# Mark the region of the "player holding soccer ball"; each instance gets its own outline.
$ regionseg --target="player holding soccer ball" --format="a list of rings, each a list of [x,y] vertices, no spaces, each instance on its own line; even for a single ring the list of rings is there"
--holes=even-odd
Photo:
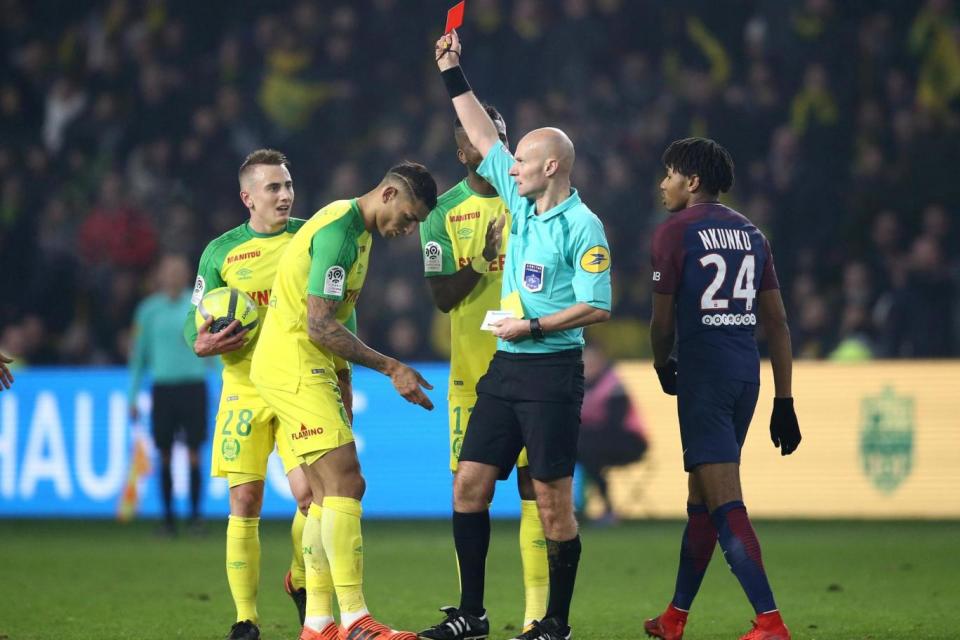
[[[496,335],[480,328],[487,310],[499,308],[507,237],[511,224],[510,212],[492,185],[476,173],[483,157],[470,141],[458,118],[454,130],[458,159],[467,169],[467,177],[440,197],[437,206],[420,228],[424,270],[435,303],[441,311],[450,313],[451,353],[449,391],[450,469],[456,473],[460,450],[470,415],[477,401],[476,384],[487,370],[496,350]],[[546,548],[525,448],[517,462],[517,483],[521,499],[520,546],[525,598],[524,629],[543,618],[546,611],[549,580]],[[506,126],[502,116],[494,107],[485,104],[485,110],[494,124],[501,142],[507,144]],[[420,637],[443,639],[453,635],[445,620],[431,629],[420,632]],[[453,620],[461,615],[457,608],[447,607],[442,610]]]
[[[279,262],[268,313],[252,360],[251,377],[261,396],[276,413],[298,459],[305,467],[313,496],[303,534],[303,546],[307,569],[307,612],[300,640],[396,640],[415,640],[415,634],[395,631],[373,619],[366,608],[362,585],[363,548],[360,519],[365,486],[351,429],[334,373],[336,358],[361,364],[389,376],[396,390],[408,401],[432,410],[433,405],[420,387],[431,388],[418,372],[398,361],[369,348],[342,324],[351,316],[367,274],[373,230],[388,238],[411,234],[437,203],[436,184],[427,170],[419,164],[405,162],[392,167],[376,187],[358,198],[336,201],[319,210],[299,229]],[[341,628],[333,622],[332,596],[335,592],[339,604]]]
[[[293,547],[291,566],[283,584],[297,606],[301,624],[305,611],[306,591],[301,539],[311,492],[301,467],[283,437],[278,437],[279,423],[248,377],[255,343],[237,321],[215,334],[208,331],[215,319],[212,315],[198,329],[192,307],[184,329],[184,337],[199,357],[221,355],[224,363],[222,389],[214,433],[211,476],[227,478],[230,489],[230,515],[227,528],[226,567],[229,586],[236,606],[236,621],[228,638],[249,640],[259,638],[257,605],[260,565],[259,525],[268,458],[276,445],[298,507],[291,527]],[[212,241],[202,254],[192,300],[193,305],[200,303],[206,293],[226,285],[247,293],[257,304],[262,325],[279,258],[304,221],[290,217],[294,201],[294,189],[286,157],[276,150],[262,149],[249,154],[239,169],[240,196],[250,215],[249,220]],[[342,364],[339,374],[348,399],[350,385],[349,368]]]
[[[653,306],[651,337],[655,365],[664,393],[677,396],[684,469],[689,473],[688,522],[683,535],[675,594],[665,613],[644,623],[646,634],[666,640],[680,640],[693,601],[718,541],[728,564],[757,612],[757,622],[741,640],[789,640],[790,636],[775,603],[762,561],[759,543],[743,503],[739,471],[740,453],[757,401],[759,389],[759,358],[753,330],[761,322],[769,340],[775,387],[774,407],[770,427],[771,437],[783,456],[794,452],[801,440],[791,392],[792,358],[790,336],[770,247],[762,233],[744,216],[718,202],[718,194],[730,190],[734,176],[733,161],[725,149],[711,139],[693,138],[673,142],[662,156],[667,175],[660,184],[663,202],[672,215],[656,229],[652,240]],[[678,357],[672,357],[676,335]]]

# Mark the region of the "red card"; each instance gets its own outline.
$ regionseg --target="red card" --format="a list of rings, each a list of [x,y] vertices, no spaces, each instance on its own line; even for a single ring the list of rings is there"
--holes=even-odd
[[[445,34],[449,33],[454,29],[459,28],[463,23],[465,4],[465,0],[462,0],[448,10],[445,30]]]

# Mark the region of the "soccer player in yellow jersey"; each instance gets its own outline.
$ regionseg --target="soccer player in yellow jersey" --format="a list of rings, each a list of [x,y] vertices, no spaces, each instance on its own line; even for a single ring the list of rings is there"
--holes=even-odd
[[[342,324],[352,315],[367,273],[373,230],[388,238],[411,234],[436,204],[436,184],[423,165],[405,162],[391,168],[377,187],[358,198],[333,202],[318,211],[296,232],[279,263],[267,315],[252,361],[251,380],[279,418],[290,446],[305,468],[313,496],[303,534],[303,548],[306,565],[307,612],[300,640],[415,640],[415,634],[395,631],[373,619],[366,608],[362,587],[361,499],[365,489],[352,433],[334,373],[337,358],[367,366],[389,376],[395,388],[406,400],[432,410],[433,406],[421,387],[432,388],[414,369],[365,345]],[[341,617],[339,630],[332,617],[332,595],[336,593]]]
[[[469,140],[458,119],[454,131],[458,159],[466,167],[467,177],[438,198],[438,203],[420,229],[424,268],[434,301],[441,311],[450,313],[451,331],[451,365],[448,396],[450,441],[450,469],[455,472],[469,416],[477,400],[476,383],[486,370],[496,350],[496,336],[480,328],[487,311],[500,308],[501,288],[507,236],[502,230],[510,227],[510,212],[493,187],[476,173],[483,158]],[[549,577],[544,535],[524,449],[517,463],[517,479],[521,502],[520,548],[525,596],[524,628],[545,616]],[[443,607],[447,619],[420,634],[424,638],[443,638],[450,634],[446,621],[459,617],[459,608]],[[485,110],[495,125],[501,141],[507,145],[506,125],[500,113],[493,106],[485,105]]]
[[[212,451],[211,476],[227,478],[230,489],[230,516],[227,529],[226,566],[228,581],[238,615],[229,635],[229,639],[254,640],[259,637],[257,601],[260,565],[259,523],[268,458],[276,442],[293,494],[300,508],[295,511],[292,527],[293,550],[291,567],[284,580],[285,587],[297,606],[301,624],[305,611],[306,593],[301,538],[311,494],[307,478],[284,438],[278,437],[279,423],[248,377],[255,341],[245,342],[245,331],[236,332],[238,322],[215,335],[208,331],[212,318],[197,330],[192,306],[185,323],[184,337],[198,356],[221,355],[224,363],[223,382]],[[228,285],[247,292],[258,305],[259,321],[263,322],[267,312],[270,292],[280,256],[304,221],[290,217],[294,199],[294,189],[286,157],[276,150],[262,149],[249,154],[239,169],[240,198],[249,211],[249,220],[210,242],[202,255],[192,301],[194,307],[209,290]],[[345,389],[349,389],[349,370],[344,363],[340,371]]]

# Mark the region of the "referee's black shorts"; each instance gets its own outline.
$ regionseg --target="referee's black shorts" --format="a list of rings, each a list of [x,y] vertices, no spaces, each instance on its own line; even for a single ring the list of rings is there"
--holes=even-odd
[[[158,449],[166,450],[171,448],[177,435],[182,433],[186,445],[191,449],[197,449],[207,438],[207,388],[204,382],[169,384],[154,384],[152,388],[152,432],[155,445]]]
[[[477,384],[478,399],[469,420],[459,459],[477,462],[499,467],[501,479],[505,479],[515,464],[520,450],[526,445],[530,472],[536,480],[546,481],[572,476],[576,461],[581,409],[584,392],[582,352],[576,349],[546,354],[519,354],[497,351],[486,373]]]

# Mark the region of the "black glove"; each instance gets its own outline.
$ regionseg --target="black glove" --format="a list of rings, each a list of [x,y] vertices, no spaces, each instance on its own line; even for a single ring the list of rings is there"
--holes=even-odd
[[[789,398],[774,398],[774,405],[771,418],[770,429],[771,438],[775,446],[779,447],[783,456],[789,455],[796,450],[802,438],[793,404],[793,397]]]
[[[677,395],[677,360],[673,358],[669,358],[665,365],[661,367],[655,367],[663,392],[669,395]]]

